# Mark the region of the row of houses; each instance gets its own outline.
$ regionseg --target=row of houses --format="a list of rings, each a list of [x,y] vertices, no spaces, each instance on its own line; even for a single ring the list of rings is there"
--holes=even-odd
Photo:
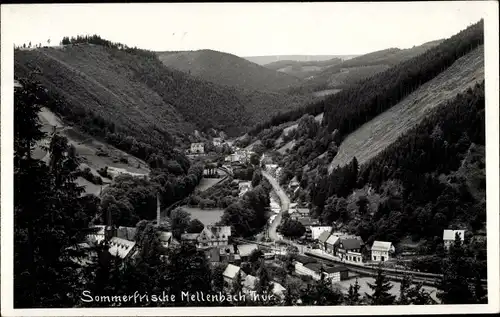
[[[205,152],[205,143],[201,142],[195,142],[191,143],[189,151],[192,154],[204,154]],[[212,141],[213,146],[218,147],[219,147],[223,146],[224,142],[223,138],[219,137],[215,137],[217,138],[213,138]]]

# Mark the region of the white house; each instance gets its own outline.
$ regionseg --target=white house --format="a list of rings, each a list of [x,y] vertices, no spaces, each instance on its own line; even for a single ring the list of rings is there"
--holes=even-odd
[[[290,182],[288,188],[293,191],[295,191],[300,185],[300,183],[298,181],[296,176],[294,176]]]
[[[273,294],[277,296],[278,297],[283,298],[286,290],[282,285],[274,281],[271,282],[271,283],[273,287],[272,290]]]
[[[242,284],[243,288],[243,292],[247,294],[252,293],[250,292],[255,291],[258,280],[258,278],[252,275],[247,275],[243,281]]]
[[[444,244],[445,249],[449,249],[449,247],[453,244],[455,240],[455,236],[458,234],[459,237],[462,242],[464,241],[465,230],[452,230],[446,229],[448,230],[444,230],[443,234],[443,238]]]
[[[339,243],[340,239],[340,237],[336,235],[332,234],[331,234],[325,242],[325,251],[333,255],[336,255],[336,249]]]
[[[202,154],[204,153],[204,143],[191,143],[191,147],[190,149],[191,153]]]
[[[331,232],[332,228],[331,226],[311,226],[309,227],[311,234],[311,240],[315,240],[319,239],[319,237],[323,232],[328,231],[326,232]]]
[[[372,246],[371,249],[371,255],[372,261],[376,261],[383,262],[391,259],[390,258],[390,257],[395,250],[394,246],[393,246],[392,242],[380,241],[374,241]]]
[[[245,278],[245,274],[241,269],[240,267],[232,264],[228,264],[228,265],[223,273],[223,277],[224,283],[227,288],[231,288],[232,284],[236,277],[241,270],[241,274],[242,278]]]

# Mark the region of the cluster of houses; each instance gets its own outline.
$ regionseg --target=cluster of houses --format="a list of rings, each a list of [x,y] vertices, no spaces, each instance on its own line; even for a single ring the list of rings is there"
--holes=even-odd
[[[314,226],[318,224],[318,220],[314,219],[310,216],[310,209],[306,207],[302,206],[301,206],[297,203],[291,203],[289,206],[288,213],[290,216],[290,218],[299,222],[306,227],[306,237],[311,235],[310,229],[308,229],[309,227]]]
[[[192,142],[188,151],[189,154],[196,155],[205,154],[206,150],[206,147],[204,142]],[[211,142],[213,146],[217,148],[221,148],[225,143],[224,138],[220,137],[214,137]]]
[[[236,150],[235,152],[225,157],[225,162],[229,163],[231,165],[237,165],[248,164],[250,161],[251,156],[255,153],[254,152],[247,150]]]
[[[226,268],[223,273],[224,287],[226,291],[230,291],[234,284],[237,277],[240,273],[241,280],[242,292],[246,294],[250,294],[256,291],[259,282],[259,278],[255,276],[245,273],[238,265],[228,264]],[[284,293],[286,289],[282,285],[275,281],[271,281],[272,287],[272,291],[274,295],[282,299],[284,298]]]

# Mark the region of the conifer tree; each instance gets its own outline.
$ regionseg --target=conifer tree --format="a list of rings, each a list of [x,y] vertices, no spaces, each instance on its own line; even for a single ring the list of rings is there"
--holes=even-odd
[[[368,285],[373,292],[372,294],[365,293],[371,305],[389,305],[393,304],[395,300],[395,296],[389,293],[393,286],[384,274],[381,266],[379,266],[377,271],[377,275],[375,279],[375,284],[368,283]]]
[[[75,305],[83,287],[78,265],[75,260],[82,259],[84,255],[78,245],[84,239],[90,218],[86,210],[92,202],[84,197],[80,197],[81,189],[73,183],[75,153],[65,144],[63,139],[59,139],[61,147],[49,149],[50,161],[56,161],[54,170],[50,170],[44,162],[32,158],[33,145],[44,137],[38,117],[38,112],[47,100],[42,87],[37,83],[20,79],[23,89],[15,91],[14,102],[14,238],[14,308],[55,307],[70,307]],[[55,159],[63,150],[64,158]]]
[[[242,281],[243,283],[241,272],[241,270],[239,270],[234,281],[233,282],[232,289],[232,293],[236,295],[237,295],[242,292],[243,288]]]
[[[359,292],[360,286],[358,282],[358,279],[356,278],[354,286],[353,284],[350,285],[346,299],[347,305],[355,305],[359,304],[360,300],[360,296]]]
[[[260,259],[260,266],[257,273],[258,277],[258,282],[256,288],[257,293],[265,295],[273,293],[272,292],[273,286],[270,278],[269,273],[266,268],[265,265],[264,259]]]

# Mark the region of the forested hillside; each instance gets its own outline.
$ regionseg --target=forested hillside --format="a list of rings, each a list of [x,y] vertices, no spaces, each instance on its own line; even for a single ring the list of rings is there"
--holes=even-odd
[[[458,93],[462,92],[484,79],[484,48],[481,46],[466,55],[460,58],[448,68],[437,76],[420,87],[394,106],[378,115],[348,135],[339,146],[338,152],[328,169],[348,164],[355,155],[361,165],[368,160],[376,155],[397,139],[399,135],[411,128],[426,116],[429,110],[452,98]]]
[[[340,92],[296,110],[280,113],[264,123],[256,126],[249,133],[254,135],[264,129],[290,121],[294,121],[306,114],[317,115],[325,111],[323,123],[327,126],[328,131],[332,132],[336,129],[342,139],[348,134],[356,129],[364,123],[396,104],[426,82],[430,80],[446,69],[458,59],[473,50],[484,42],[483,27],[483,20],[471,26],[423,53],[360,82]]]
[[[32,50],[15,50],[15,76],[24,77],[37,68],[41,73],[36,76],[49,90],[58,94],[71,105],[65,113],[57,112],[65,117],[73,117],[75,112],[90,112],[99,121],[108,121],[116,126],[142,134],[146,131],[155,130],[162,134],[168,133],[180,137],[195,129],[204,130],[210,128],[221,130],[233,135],[241,132],[281,109],[288,109],[296,107],[302,103],[303,98],[285,96],[281,94],[239,90],[234,88],[220,86],[196,79],[182,72],[165,67],[159,60],[154,53],[136,49],[131,49],[121,45],[112,45],[98,37],[79,41],[56,48],[43,48]],[[86,129],[96,128],[96,124],[89,124],[94,118],[83,120],[76,120],[76,124],[89,125]]]
[[[234,55],[222,52],[210,50],[199,50],[197,51],[169,52],[157,52],[158,56],[161,62],[168,67],[184,72],[197,77],[203,80],[223,85],[244,89],[268,91],[280,90],[294,85],[298,85],[301,81],[296,77],[264,67]]]

